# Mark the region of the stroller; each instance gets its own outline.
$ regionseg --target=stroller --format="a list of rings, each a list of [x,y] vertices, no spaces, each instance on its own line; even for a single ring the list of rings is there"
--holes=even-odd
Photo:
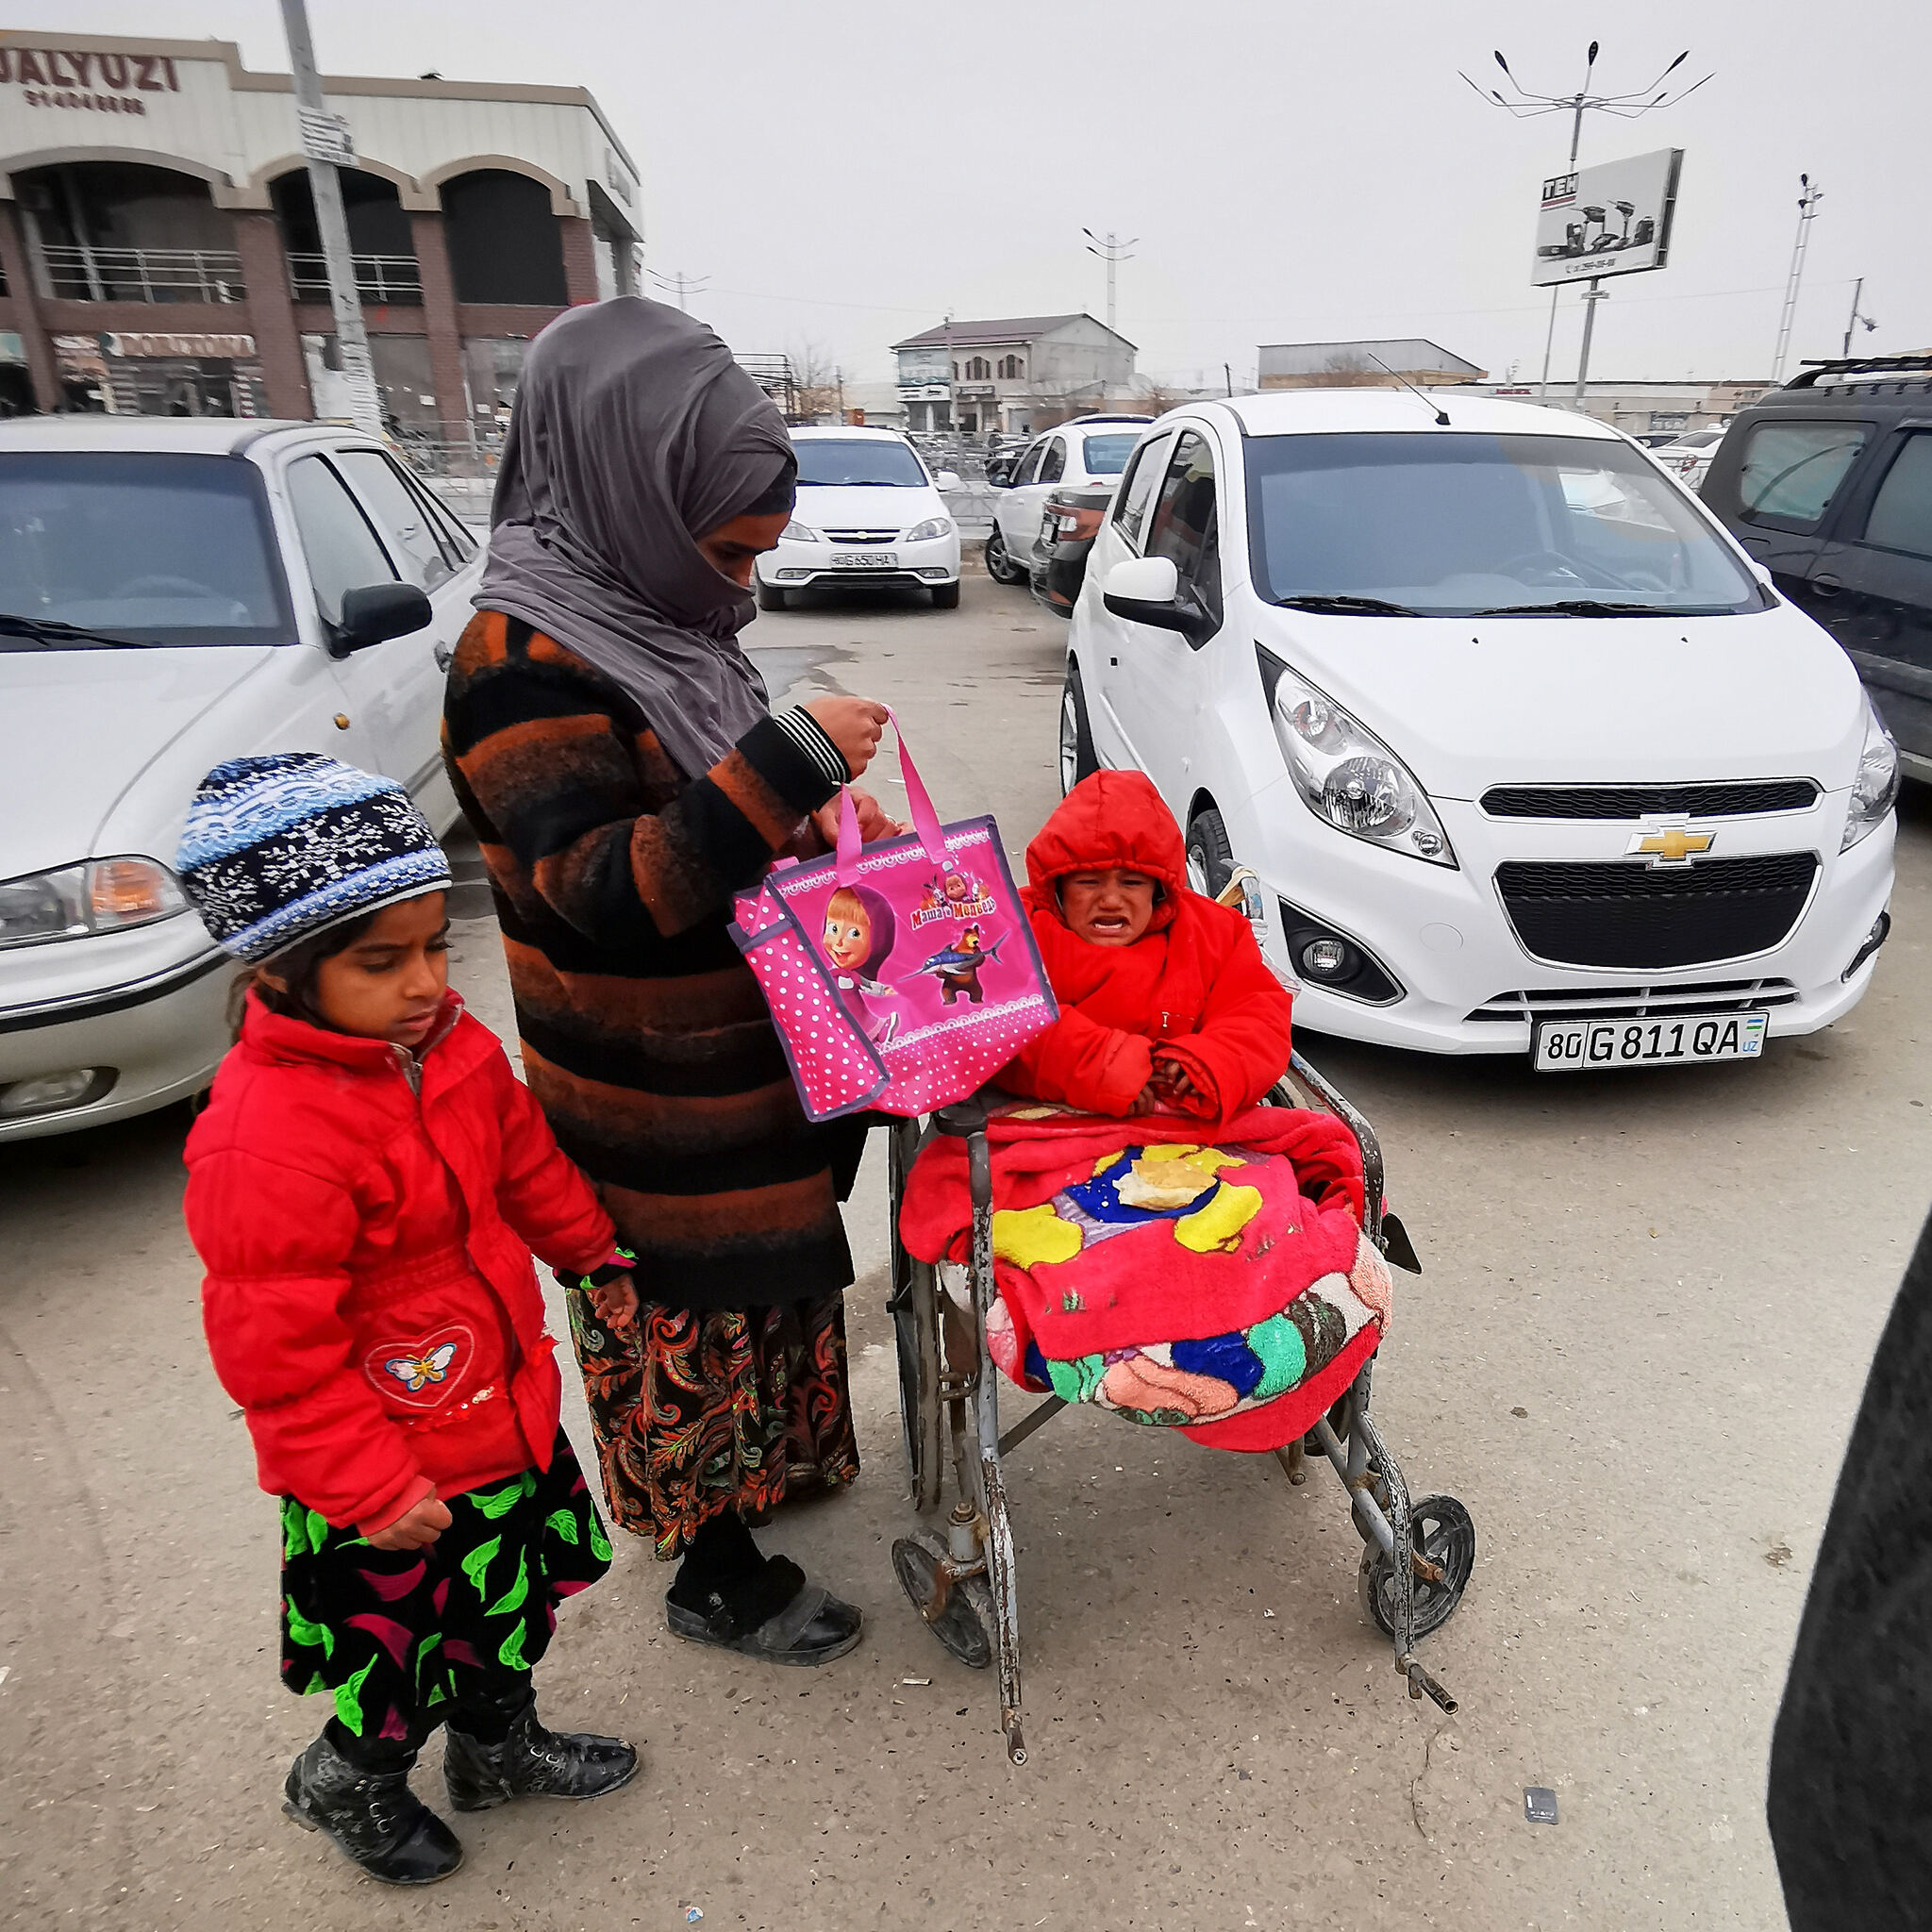
[[[998,1416],[998,1374],[988,1349],[987,1316],[994,1298],[991,1164],[982,1096],[930,1115],[897,1122],[891,1138],[891,1294],[903,1432],[912,1504],[924,1515],[944,1501],[949,1462],[956,1499],[941,1530],[924,1526],[891,1546],[895,1574],[923,1619],[951,1654],[974,1669],[997,1662],[1002,1727],[1012,1764],[1026,1762],[1022,1713],[1017,1568],[1002,1458],[1067,1405],[1049,1394],[1002,1435]],[[1371,1355],[1341,1396],[1306,1437],[1274,1453],[1292,1485],[1304,1483],[1307,1451],[1319,1451],[1334,1468],[1349,1495],[1352,1520],[1364,1544],[1357,1578],[1362,1609],[1391,1643],[1413,1700],[1427,1696],[1448,1713],[1457,1703],[1414,1655],[1416,1642],[1446,1623],[1461,1600],[1474,1562],[1474,1531],[1467,1509],[1452,1496],[1430,1496],[1412,1503],[1405,1477],[1370,1416]],[[973,1208],[967,1307],[948,1292],[941,1271],[908,1255],[898,1235],[906,1179],[922,1147],[936,1134],[964,1139]],[[1377,1138],[1369,1123],[1296,1052],[1288,1074],[1263,1104],[1331,1112],[1350,1130],[1359,1150],[1365,1187],[1364,1231],[1393,1264],[1421,1273],[1407,1232],[1382,1204],[1383,1165]]]

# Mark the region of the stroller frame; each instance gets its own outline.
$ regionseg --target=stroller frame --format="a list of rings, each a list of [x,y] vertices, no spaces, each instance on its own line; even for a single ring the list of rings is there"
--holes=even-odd
[[[956,1500],[941,1535],[926,1528],[894,1542],[891,1556],[902,1587],[948,1650],[971,1666],[997,1663],[1003,1733],[1011,1763],[1024,1765],[1016,1554],[1002,1459],[1067,1405],[1049,1394],[1002,1435],[999,1424],[999,1375],[987,1348],[986,1318],[994,1296],[991,1171],[985,1103],[977,1096],[930,1116],[895,1122],[891,1138],[891,1297],[910,1501],[924,1514],[943,1500],[945,1454],[950,1447]],[[1457,1704],[1414,1655],[1417,1640],[1445,1623],[1460,1600],[1474,1564],[1474,1534],[1467,1510],[1450,1496],[1412,1502],[1407,1482],[1370,1414],[1372,1355],[1341,1398],[1304,1439],[1274,1452],[1293,1485],[1303,1484],[1306,1452],[1315,1449],[1332,1465],[1348,1496],[1352,1522],[1365,1543],[1359,1575],[1362,1607],[1389,1637],[1412,1700],[1427,1697],[1450,1713]],[[971,1328],[934,1267],[908,1255],[899,1239],[898,1219],[905,1183],[920,1149],[935,1132],[966,1141],[973,1216],[968,1275],[971,1291]],[[1361,1156],[1365,1193],[1364,1232],[1398,1264],[1421,1272],[1404,1228],[1383,1207],[1383,1161],[1378,1139],[1367,1120],[1298,1053],[1265,1104],[1327,1110],[1350,1128]]]

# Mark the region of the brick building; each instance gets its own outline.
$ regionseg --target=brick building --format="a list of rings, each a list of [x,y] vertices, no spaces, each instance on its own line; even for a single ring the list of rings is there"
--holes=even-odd
[[[230,43],[7,31],[0,42],[0,408],[301,417],[347,413],[334,384],[333,322],[290,75],[249,72]],[[432,75],[418,79],[324,77],[328,108],[345,123],[358,163],[341,174],[353,255],[385,409],[398,434],[434,441],[494,429],[513,392],[525,341],[566,306],[636,289],[641,195],[637,169],[591,95],[581,88],[453,82]]]

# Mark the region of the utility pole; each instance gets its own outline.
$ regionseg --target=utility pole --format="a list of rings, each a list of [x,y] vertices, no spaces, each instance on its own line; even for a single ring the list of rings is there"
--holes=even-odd
[[[1129,238],[1124,242],[1110,229],[1104,238],[1094,234],[1092,230],[1083,227],[1082,233],[1088,237],[1088,252],[1096,255],[1107,264],[1106,293],[1106,324],[1109,331],[1114,331],[1116,319],[1116,280],[1117,267],[1120,262],[1134,258],[1128,252],[1141,238]]]
[[[682,272],[666,275],[656,271],[649,271],[652,279],[663,289],[673,293],[675,304],[682,311],[689,312],[687,295],[701,292],[708,284],[710,276],[695,277]]]
[[[956,425],[952,326],[953,323],[953,311],[949,307],[944,319],[943,352],[945,358],[946,408],[947,420],[946,428],[949,433],[956,433]]]
[[[1231,364],[1224,362],[1224,370],[1226,396],[1231,398],[1234,393],[1231,373]]]
[[[1874,319],[1861,314],[1863,276],[1857,280],[1849,317],[1843,338],[1842,355],[1845,359],[1850,359],[1853,338],[1857,327],[1861,324],[1868,332],[1875,330],[1877,325]]]
[[[1801,194],[1798,201],[1799,217],[1773,360],[1772,378],[1774,385],[1781,382],[1790,344],[1808,240],[1808,230],[1824,191],[1810,183],[1807,174],[1800,174]]]
[[[305,157],[329,289],[341,373],[348,390],[352,420],[364,434],[382,435],[383,416],[354,268],[338,168],[356,165],[347,125],[326,109],[313,52],[305,0],[281,0]]]
[[[1680,53],[1647,87],[1626,93],[1592,93],[1591,84],[1601,43],[1593,41],[1588,48],[1583,84],[1574,95],[1544,95],[1525,90],[1517,80],[1501,50],[1493,51],[1493,58],[1508,81],[1513,95],[1509,99],[1493,88],[1486,90],[1465,74],[1460,75],[1483,99],[1520,119],[1562,112],[1571,113],[1573,123],[1567,172],[1576,173],[1582,120],[1587,111],[1601,110],[1622,119],[1635,119],[1660,107],[1676,105],[1711,77],[1708,74],[1688,87],[1673,90],[1664,83],[1690,55],[1688,49]],[[1553,285],[1539,399],[1547,402],[1560,284]],[[1576,396],[1580,406],[1587,366],[1593,307],[1586,306],[1583,347]],[[1604,298],[1594,278],[1584,298],[1587,305]]]

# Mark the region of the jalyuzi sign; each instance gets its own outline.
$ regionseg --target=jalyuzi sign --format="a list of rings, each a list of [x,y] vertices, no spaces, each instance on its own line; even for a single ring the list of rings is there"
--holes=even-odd
[[[146,113],[145,94],[181,92],[174,59],[168,56],[0,44],[0,85],[18,85],[26,106],[75,108],[112,113]]]
[[[1600,165],[1544,180],[1537,231],[1532,283],[1542,286],[1657,269],[1666,265],[1683,151],[1672,149]]]

